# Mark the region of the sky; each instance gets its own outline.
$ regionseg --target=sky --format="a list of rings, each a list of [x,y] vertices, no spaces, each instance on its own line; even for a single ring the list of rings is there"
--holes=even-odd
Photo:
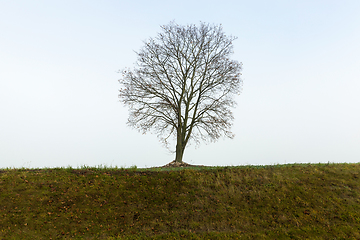
[[[234,44],[233,59],[243,63],[242,79],[243,83],[242,93],[236,97],[237,107],[233,110],[235,119],[232,131],[236,134],[234,139],[221,139],[217,142],[208,144],[202,143],[197,147],[192,144],[186,148],[183,160],[188,163],[209,166],[264,165],[299,163],[360,163],[360,0],[304,0],[298,1],[280,0],[192,1],[155,1],[135,0],[129,1],[55,0],[49,1],[1,0],[0,5],[0,168],[38,168],[98,166],[119,167],[147,167],[162,166],[174,160],[175,154],[164,148],[155,135],[149,134],[144,135],[127,126],[128,110],[119,101],[118,95],[120,74],[118,70],[134,66],[137,51],[144,45],[143,41],[161,32],[160,25],[168,24],[171,20],[183,25],[203,22],[221,24],[226,34],[238,37]]]

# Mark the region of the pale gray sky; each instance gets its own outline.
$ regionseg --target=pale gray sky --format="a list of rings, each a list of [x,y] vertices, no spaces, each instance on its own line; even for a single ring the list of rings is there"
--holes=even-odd
[[[238,98],[233,131],[236,135],[234,140],[224,139],[208,145],[202,144],[196,149],[192,145],[185,150],[184,161],[194,164],[211,165],[242,165],[335,162],[360,162],[360,0],[331,0],[195,1],[88,1],[53,0],[49,1],[1,0],[0,5],[0,168],[11,167],[28,167],[33,168],[71,166],[130,166],[147,167],[163,165],[173,160],[174,156],[159,143],[155,135],[143,135],[125,125],[129,113],[118,100],[119,77],[117,70],[132,66],[136,59],[134,52],[142,48],[142,41],[155,36],[160,30],[160,26],[173,20],[181,24],[205,22],[222,24],[226,34],[239,37],[234,43],[235,54],[233,58],[243,63],[243,92]]]

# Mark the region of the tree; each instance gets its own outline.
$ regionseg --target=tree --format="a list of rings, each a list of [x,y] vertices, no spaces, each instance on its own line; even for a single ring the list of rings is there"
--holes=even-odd
[[[175,162],[182,162],[184,151],[190,141],[215,141],[221,136],[233,138],[233,134],[230,130],[234,118],[230,109],[237,104],[232,98],[240,92],[242,81],[240,77],[242,64],[228,58],[233,52],[232,42],[237,38],[225,36],[222,26],[200,23],[199,27],[193,25],[181,26],[171,21],[168,25],[161,26],[163,31],[154,38],[144,41],[145,45],[137,54],[138,59],[133,70],[124,69],[122,77],[119,81],[122,86],[119,97],[124,104],[129,107],[129,113],[128,124],[133,127],[145,133],[152,129],[167,147],[169,137],[174,136],[176,140],[176,155]]]

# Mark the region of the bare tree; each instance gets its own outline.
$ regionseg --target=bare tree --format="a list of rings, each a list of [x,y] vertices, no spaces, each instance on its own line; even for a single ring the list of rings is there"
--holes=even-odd
[[[242,64],[228,58],[233,52],[232,42],[237,38],[225,35],[221,25],[217,26],[203,23],[198,27],[194,25],[181,26],[171,21],[168,25],[161,26],[163,31],[155,37],[145,41],[145,46],[137,53],[138,59],[134,70],[123,70],[123,78],[119,80],[121,87],[119,97],[124,104],[129,107],[130,115],[128,121],[129,125],[138,129],[144,133],[153,129],[167,146],[169,136],[174,136],[176,140],[176,155],[175,162],[182,162],[183,155],[186,145],[192,140],[199,144],[199,140],[210,141],[215,141],[221,136],[226,136],[230,138],[234,136],[230,129],[232,125],[233,115],[230,109],[236,105],[233,99],[234,95],[239,94],[242,82],[240,78]]]

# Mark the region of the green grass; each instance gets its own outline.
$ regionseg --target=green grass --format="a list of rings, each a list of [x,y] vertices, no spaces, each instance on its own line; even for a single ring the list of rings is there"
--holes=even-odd
[[[289,165],[228,167],[208,167],[180,169],[160,169],[118,168],[96,167],[41,169],[0,169],[0,239],[194,239],[360,239],[360,164],[294,164]]]

